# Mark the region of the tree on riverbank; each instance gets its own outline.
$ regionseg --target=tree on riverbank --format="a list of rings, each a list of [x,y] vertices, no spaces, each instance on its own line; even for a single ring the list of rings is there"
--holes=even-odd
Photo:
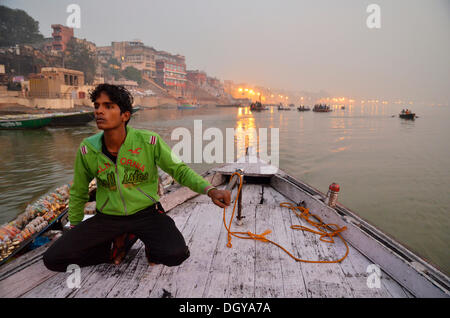
[[[68,42],[66,49],[64,53],[64,67],[75,70],[82,71],[85,76],[85,83],[92,83],[95,76],[98,63],[95,53],[90,51],[82,42],[78,42],[73,38]]]
[[[139,84],[143,83],[142,82],[142,79],[141,72],[137,69],[131,66],[129,66],[122,71],[122,73],[125,78],[129,80],[135,81]]]
[[[44,37],[39,31],[39,22],[35,20],[24,11],[17,9],[12,9],[2,5],[0,5],[0,46],[12,46],[18,44],[29,44],[43,41]]]

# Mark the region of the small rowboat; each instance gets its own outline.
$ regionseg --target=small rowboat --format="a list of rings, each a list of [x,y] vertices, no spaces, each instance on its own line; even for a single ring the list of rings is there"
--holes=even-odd
[[[416,116],[416,114],[414,113],[400,113],[399,116],[400,118],[405,119],[409,119],[414,120]]]

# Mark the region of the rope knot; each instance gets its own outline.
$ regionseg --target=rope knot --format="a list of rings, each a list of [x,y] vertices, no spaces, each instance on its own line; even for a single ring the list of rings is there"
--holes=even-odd
[[[253,239],[265,242],[267,242],[269,241],[265,236],[271,233],[271,230],[267,230],[260,234],[255,234],[249,231],[247,232],[248,236],[252,238]]]

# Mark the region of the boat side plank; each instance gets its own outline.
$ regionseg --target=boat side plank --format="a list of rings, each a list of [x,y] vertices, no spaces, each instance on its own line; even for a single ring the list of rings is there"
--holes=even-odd
[[[350,221],[345,221],[332,209],[328,207],[323,203],[307,194],[292,183],[278,176],[274,176],[271,182],[272,186],[289,198],[297,202],[304,200],[310,202],[310,207],[318,212],[326,224],[327,223],[337,224],[341,226],[345,225],[348,229],[342,234],[344,238],[367,258],[372,262],[379,265],[385,272],[399,283],[410,292],[419,297],[448,297],[444,292],[412,267],[408,262],[383,245]]]
[[[16,273],[13,275],[8,277],[0,282],[0,298],[15,298],[20,297],[25,294],[31,290],[35,287],[46,281],[57,274],[56,272],[49,271],[45,266],[42,261],[38,261]]]

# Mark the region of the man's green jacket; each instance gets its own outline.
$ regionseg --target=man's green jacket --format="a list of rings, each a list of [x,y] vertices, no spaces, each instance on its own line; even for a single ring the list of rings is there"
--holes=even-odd
[[[157,133],[145,130],[140,130],[127,126],[127,133],[126,138],[118,152],[116,165],[102,152],[102,138],[103,132],[94,135],[83,140],[77,153],[75,164],[73,184],[70,189],[69,212],[69,220],[72,225],[77,225],[83,220],[85,203],[89,201],[88,186],[91,180],[95,177],[97,181],[96,202],[96,208],[102,213],[110,215],[131,215],[159,201],[158,190],[158,171],[157,166],[173,177],[178,183],[189,188],[197,193],[204,194],[206,187],[212,185],[173,154],[170,148]]]

